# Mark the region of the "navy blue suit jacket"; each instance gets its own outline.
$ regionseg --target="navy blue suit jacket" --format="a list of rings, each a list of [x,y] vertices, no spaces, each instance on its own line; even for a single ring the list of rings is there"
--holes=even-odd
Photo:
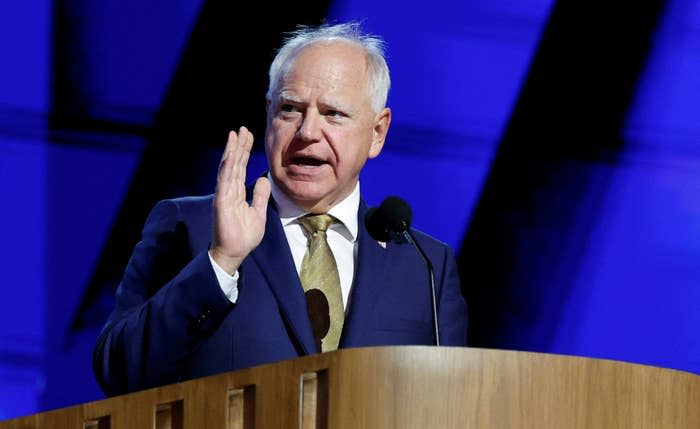
[[[137,244],[116,293],[116,304],[96,344],[93,362],[96,377],[105,393],[114,395],[203,376],[317,353],[302,288],[274,203],[269,204],[265,234],[261,243],[244,261],[240,269],[238,302],[233,305],[221,291],[207,253],[211,235],[212,196],[181,198],[159,202],[148,217],[141,241]],[[369,236],[364,224],[366,205],[362,202],[358,214],[359,225],[357,265],[339,348],[381,345],[434,345],[430,295],[427,268],[411,245],[389,242],[385,249]],[[415,230],[416,238],[433,263],[442,345],[466,346],[467,315],[454,259],[448,246]]]

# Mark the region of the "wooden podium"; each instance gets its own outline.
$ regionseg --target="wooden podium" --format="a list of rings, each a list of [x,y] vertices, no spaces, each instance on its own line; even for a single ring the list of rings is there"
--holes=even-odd
[[[0,428],[100,429],[181,428],[460,428],[700,428],[700,377],[691,373],[614,361],[523,352],[461,348],[408,346],[348,349],[203,378],[2,422]]]

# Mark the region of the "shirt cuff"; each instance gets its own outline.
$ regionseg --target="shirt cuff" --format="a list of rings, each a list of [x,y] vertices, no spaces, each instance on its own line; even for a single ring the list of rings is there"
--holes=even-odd
[[[238,271],[235,272],[233,276],[230,275],[216,263],[209,252],[208,253],[209,259],[213,268],[220,287],[222,291],[231,302],[235,304],[238,297],[238,290],[237,286],[239,275]]]

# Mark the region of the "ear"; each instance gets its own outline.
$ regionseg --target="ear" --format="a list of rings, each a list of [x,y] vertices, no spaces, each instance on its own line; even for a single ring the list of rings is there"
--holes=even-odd
[[[382,150],[391,120],[391,110],[388,108],[383,108],[375,117],[374,122],[372,142],[370,148],[368,158],[374,158],[378,156]]]

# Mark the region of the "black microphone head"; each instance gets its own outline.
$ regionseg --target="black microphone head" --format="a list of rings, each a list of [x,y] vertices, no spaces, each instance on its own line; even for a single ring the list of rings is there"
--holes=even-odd
[[[409,205],[402,199],[396,196],[389,196],[381,204],[378,209],[386,220],[388,227],[393,231],[401,233],[410,227],[412,220],[412,211]]]
[[[390,232],[401,234],[410,227],[412,219],[412,212],[410,206],[401,198],[394,196],[387,197],[378,207],[369,208],[365,216],[365,225],[370,235],[376,240],[384,242],[388,241]]]
[[[378,241],[385,242],[388,240],[388,223],[386,219],[380,211],[378,207],[374,207],[367,210],[365,217],[365,224],[369,234],[374,239]]]

